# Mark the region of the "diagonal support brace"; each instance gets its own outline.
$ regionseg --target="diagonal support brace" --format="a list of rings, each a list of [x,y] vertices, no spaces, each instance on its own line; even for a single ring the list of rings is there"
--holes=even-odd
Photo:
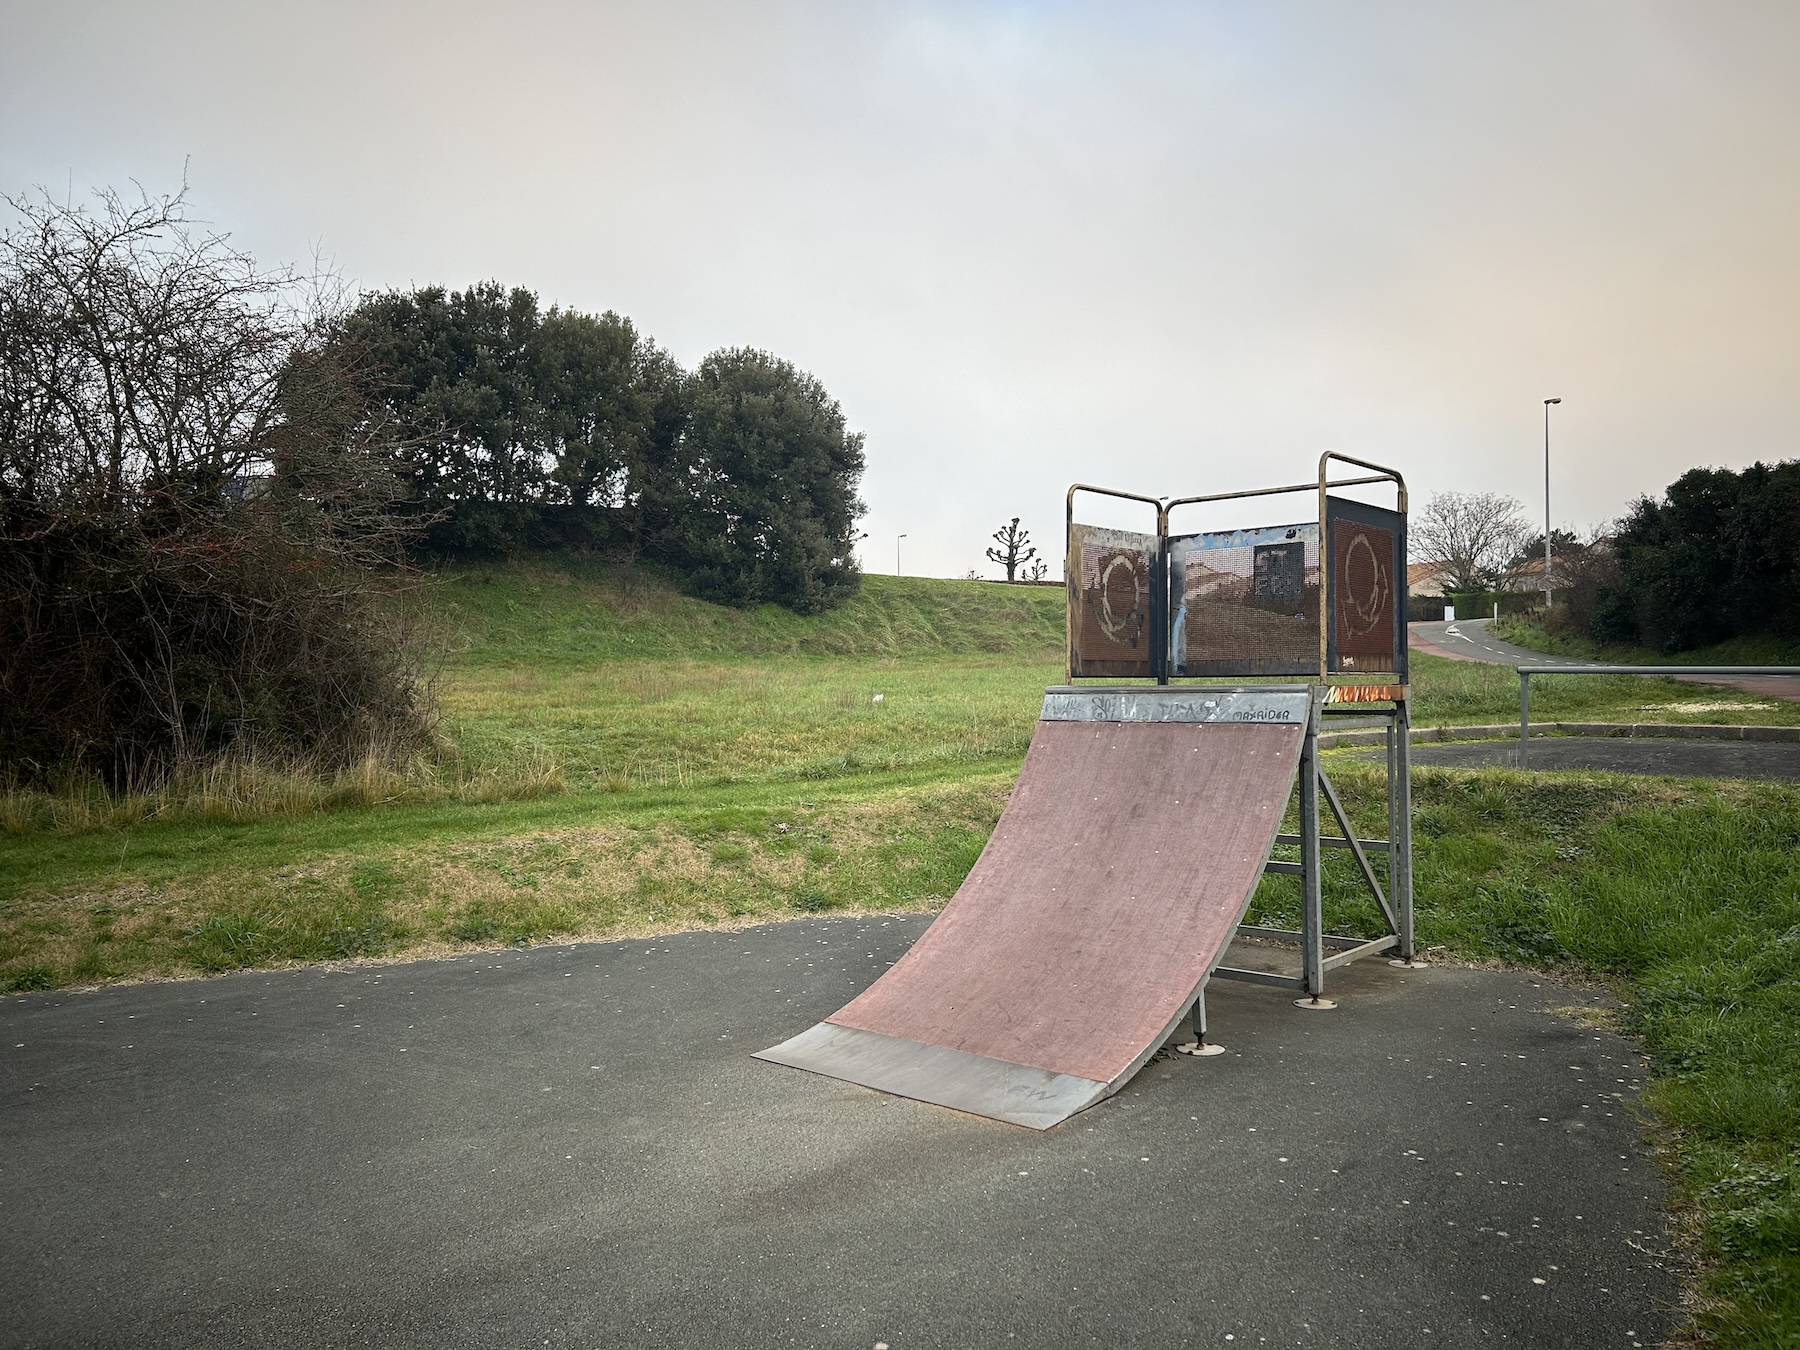
[[[1322,766],[1317,768],[1317,777],[1330,809],[1351,849],[1366,883],[1377,901],[1392,932],[1396,933],[1400,930],[1397,917],[1374,872],[1367,856],[1355,834],[1348,817]]]

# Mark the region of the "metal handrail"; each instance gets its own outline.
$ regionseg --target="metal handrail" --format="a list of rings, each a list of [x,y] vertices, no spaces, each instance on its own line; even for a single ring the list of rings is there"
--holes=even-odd
[[[1518,768],[1527,768],[1530,700],[1529,680],[1532,675],[1559,675],[1582,674],[1653,676],[1660,675],[1703,675],[1726,676],[1761,675],[1800,677],[1800,666],[1613,665],[1521,665],[1515,668],[1520,678],[1520,740]]]

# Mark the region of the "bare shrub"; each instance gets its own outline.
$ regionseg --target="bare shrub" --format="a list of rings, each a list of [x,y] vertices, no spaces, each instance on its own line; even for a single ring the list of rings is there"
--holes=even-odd
[[[95,774],[113,790],[146,786],[223,755],[300,755],[331,771],[352,767],[372,750],[404,754],[430,741],[433,703],[417,628],[381,594],[409,585],[399,550],[413,524],[391,510],[400,494],[399,445],[383,419],[370,373],[337,336],[337,311],[288,272],[264,273],[222,236],[193,228],[178,197],[128,199],[105,191],[92,207],[7,197],[16,221],[0,240],[0,768],[20,783]]]
[[[1555,562],[1557,585],[1556,604],[1544,615],[1544,626],[1553,634],[1569,633],[1582,637],[1594,636],[1595,623],[1607,595],[1621,588],[1623,576],[1609,531],[1617,527],[1608,525],[1595,528],[1585,539],[1560,543]]]

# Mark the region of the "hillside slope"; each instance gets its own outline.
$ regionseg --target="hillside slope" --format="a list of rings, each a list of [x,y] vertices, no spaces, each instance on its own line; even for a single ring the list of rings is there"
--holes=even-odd
[[[588,664],[597,660],[792,656],[905,658],[909,657],[1060,654],[1063,642],[1063,591],[1058,587],[866,575],[856,596],[822,616],[799,616],[771,605],[744,612],[684,596],[665,578],[649,570],[550,556],[505,564],[453,568],[443,573],[430,602],[445,619],[447,645],[452,665]]]

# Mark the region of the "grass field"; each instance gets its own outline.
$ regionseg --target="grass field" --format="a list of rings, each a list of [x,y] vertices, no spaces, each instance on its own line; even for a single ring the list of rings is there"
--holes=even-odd
[[[1045,686],[1062,678],[1059,589],[872,577],[852,603],[817,620],[704,606],[635,571],[538,565],[455,572],[430,601],[445,633],[445,752],[440,763],[307,789],[279,773],[120,805],[9,794],[0,828],[0,990],[24,990],[310,961],[398,957],[553,938],[614,936],[844,910],[931,910],[955,891],[1003,807]],[[1722,1345],[1800,1345],[1800,791],[1773,784],[1713,784],[1603,776],[1419,770],[1415,787],[1420,940],[1457,957],[1528,964],[1611,980],[1655,1064],[1650,1094],[1693,1246],[1705,1261],[1699,1326]],[[1533,708],[1544,720],[1800,721],[1800,708],[1661,679],[1546,679]],[[1415,657],[1416,720],[1425,726],[1507,721],[1516,716],[1517,681],[1509,670]],[[1352,752],[1331,753],[1332,775],[1354,810],[1379,816],[1379,782]],[[1343,857],[1330,859],[1327,911],[1340,930],[1371,922]],[[1291,920],[1297,892],[1289,878],[1269,878],[1254,903],[1260,917]]]

